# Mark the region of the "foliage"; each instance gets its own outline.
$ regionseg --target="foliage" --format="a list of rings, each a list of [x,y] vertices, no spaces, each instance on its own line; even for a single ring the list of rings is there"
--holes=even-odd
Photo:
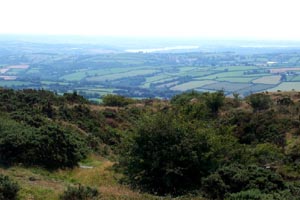
[[[214,128],[207,128],[212,125],[207,123],[199,124],[194,124],[186,121],[171,111],[166,111],[168,112],[151,115],[146,115],[143,119],[138,122],[137,129],[134,136],[124,152],[122,158],[120,165],[125,167],[125,171],[130,183],[134,186],[146,191],[159,194],[168,194],[177,195],[200,187],[202,178],[206,176],[209,172],[213,171],[221,165],[242,159],[240,148],[237,140],[232,134],[232,130],[230,127]]]
[[[235,126],[235,131],[234,129],[235,134],[241,143],[249,144],[254,143],[262,143],[266,142],[275,144],[281,146],[285,146],[285,131],[293,127],[291,120],[280,119],[273,111],[268,111],[257,113],[254,115],[250,112],[245,111],[234,111],[223,117],[224,124]]]
[[[47,125],[37,128],[28,127],[12,120],[2,119],[0,123],[0,158],[2,163],[10,164],[19,163],[23,163],[29,165],[41,165],[47,168],[72,167],[76,165],[82,159],[86,156],[87,150],[85,142],[76,134],[69,129],[64,129],[55,125]]]
[[[202,94],[196,91],[192,90],[192,91],[182,93],[182,94],[175,95],[170,101],[171,104],[176,105],[180,105],[182,106],[188,103],[193,99],[199,99],[202,95]]]
[[[60,197],[61,200],[94,200],[98,199],[100,195],[97,189],[86,186],[79,185],[78,187],[68,187],[66,191],[64,191],[64,192]]]
[[[217,114],[221,106],[223,106],[225,98],[224,93],[223,91],[217,91],[219,92],[210,93],[207,95],[206,100],[205,102],[208,108],[210,109],[211,113],[216,114]]]
[[[5,175],[0,174],[0,200],[15,200],[17,198],[17,194],[19,190],[19,188],[18,184],[10,180],[11,179],[7,176],[3,176]]]
[[[122,107],[135,102],[133,101],[135,100],[128,98],[127,98],[123,96],[117,95],[110,94],[106,95],[102,97],[103,105],[107,106],[111,106]]]
[[[270,170],[260,167],[253,165],[248,166],[240,165],[230,165],[225,167],[220,168],[214,173],[209,176],[203,180],[203,188],[206,194],[211,198],[218,199],[222,199],[228,194],[232,193],[236,193],[250,189],[256,189],[264,193],[271,193],[276,191],[280,191],[286,189],[283,178],[278,174]],[[217,187],[214,186],[217,185]]]
[[[257,93],[259,94],[253,94],[251,95],[247,98],[250,105],[251,105],[255,112],[258,111],[264,110],[269,109],[272,103],[272,99],[271,101],[270,96],[262,93]]]
[[[253,165],[249,166],[239,165],[232,165],[220,168],[214,173],[209,176],[203,180],[203,188],[205,192],[210,198],[217,199],[223,199],[227,194],[236,193],[247,190],[251,189],[255,189],[260,191],[263,193],[270,193],[279,191],[283,190],[287,188],[282,177],[274,172],[270,170],[260,167]],[[251,193],[254,197],[256,194]]]
[[[0,158],[1,164],[13,165],[18,164],[32,166],[40,166],[50,169],[73,167],[90,152],[109,160],[118,163],[119,168],[110,169],[120,169],[114,183],[122,177],[132,186],[138,189],[155,194],[176,196],[183,194],[191,193],[201,199],[201,195],[215,199],[296,199],[300,194],[300,187],[296,180],[300,177],[300,156],[299,143],[300,139],[299,102],[300,97],[298,93],[278,94],[262,94],[252,95],[256,104],[251,104],[251,96],[245,99],[239,99],[236,94],[235,99],[224,97],[223,92],[213,93],[191,91],[174,97],[171,101],[166,100],[152,99],[138,101],[119,96],[115,105],[126,107],[120,108],[113,108],[89,103],[76,93],[59,96],[51,92],[40,90],[22,90],[18,91],[2,89],[0,95]],[[85,190],[76,188],[70,190],[69,194],[76,195],[77,190]],[[244,102],[250,103],[255,113]],[[139,102],[128,106],[124,106],[128,103]],[[278,103],[271,103],[273,98]],[[76,179],[69,181],[80,181]]]
[[[159,114],[152,116],[148,116],[140,122],[136,132],[136,136],[131,145],[127,154],[125,154],[121,164],[126,168],[125,171],[132,185],[153,193],[164,194],[168,193],[173,194],[177,194],[189,189],[196,188],[200,185],[201,179],[209,170],[214,168],[212,159],[206,155],[210,148],[208,141],[207,134],[210,130],[202,129],[196,130],[189,124],[180,122],[173,114],[168,113],[166,114]]]

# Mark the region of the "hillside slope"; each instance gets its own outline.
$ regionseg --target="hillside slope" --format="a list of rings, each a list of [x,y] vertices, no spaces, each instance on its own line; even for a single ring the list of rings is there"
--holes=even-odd
[[[170,199],[174,196],[178,199],[299,199],[300,189],[300,172],[299,168],[300,154],[300,101],[300,92],[289,92],[254,94],[242,100],[236,95],[232,98],[225,98],[222,92],[212,93],[204,93],[190,92],[175,96],[170,101],[154,99],[135,100],[113,95],[106,96],[102,105],[92,104],[76,93],[59,96],[51,92],[42,90],[16,90],[0,89],[0,148],[1,174],[9,176],[12,181],[17,181],[19,188],[17,199],[59,199],[69,186],[89,186],[99,191],[98,199]]]

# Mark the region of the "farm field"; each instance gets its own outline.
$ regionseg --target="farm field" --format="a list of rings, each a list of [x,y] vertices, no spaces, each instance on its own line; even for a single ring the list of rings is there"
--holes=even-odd
[[[268,89],[268,91],[275,92],[279,90],[282,91],[291,91],[293,90],[300,91],[300,82],[285,82],[278,85],[278,86],[271,89]]]
[[[251,82],[255,83],[260,84],[258,83],[263,84],[276,84],[280,83],[281,77],[280,75],[275,75],[277,76],[264,76],[254,80]]]
[[[165,53],[126,53],[122,52],[106,53],[101,53],[93,48],[87,51],[82,50],[76,53],[61,49],[44,54],[41,49],[35,50],[32,46],[32,53],[25,52],[21,54],[17,51],[8,56],[0,56],[0,87],[5,87],[17,89],[31,88],[52,90],[59,94],[76,91],[87,98],[94,101],[107,94],[117,94],[135,98],[170,98],[179,93],[190,90],[207,91],[223,90],[226,95],[237,93],[245,96],[255,92],[283,90],[299,89],[300,77],[300,52],[283,51],[279,53],[265,53],[249,52],[243,54],[228,52],[187,52]],[[45,46],[44,52],[52,47]]]
[[[203,80],[205,81],[193,81],[185,83],[172,87],[171,90],[187,91],[188,90],[200,88],[203,86],[215,83],[215,81],[207,80]]]
[[[146,70],[137,70],[129,71],[121,73],[111,74],[95,76],[96,77],[87,78],[88,81],[95,81],[93,82],[100,81],[109,81],[124,78],[132,77],[137,76],[141,76],[151,74],[157,72],[156,70],[150,70],[144,69]]]

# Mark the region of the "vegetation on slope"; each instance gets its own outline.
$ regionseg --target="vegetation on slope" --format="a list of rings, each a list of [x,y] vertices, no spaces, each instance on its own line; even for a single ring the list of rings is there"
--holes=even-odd
[[[243,101],[236,93],[233,98],[226,98],[222,92],[212,93],[201,93],[193,91],[175,96],[170,101],[153,99],[133,100],[118,96],[108,96],[104,106],[90,103],[76,93],[59,96],[44,90],[15,90],[0,89],[0,160],[1,164],[0,173],[16,181],[19,185],[15,191],[18,199],[57,199],[61,198],[114,199],[169,199],[173,197],[182,199],[299,199],[300,190],[299,145],[300,141],[299,92],[252,94]],[[5,194],[0,190],[1,195]]]

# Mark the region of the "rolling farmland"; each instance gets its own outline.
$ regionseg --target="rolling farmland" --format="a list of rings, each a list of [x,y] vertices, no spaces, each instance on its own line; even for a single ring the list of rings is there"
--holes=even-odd
[[[100,99],[103,95],[111,93],[137,98],[153,97],[169,98],[176,94],[189,90],[206,91],[223,90],[227,96],[236,93],[245,96],[255,92],[285,90],[300,90],[300,53],[292,53],[285,51],[278,53],[254,53],[241,54],[229,52],[201,52],[159,53],[126,53],[122,52],[106,53],[93,53],[89,50],[76,53],[61,49],[56,52],[44,53],[39,49],[34,52],[13,53],[9,56],[0,56],[0,86],[18,89],[28,88],[53,90],[60,94],[75,91],[91,100]],[[51,47],[44,45],[45,52]]]

